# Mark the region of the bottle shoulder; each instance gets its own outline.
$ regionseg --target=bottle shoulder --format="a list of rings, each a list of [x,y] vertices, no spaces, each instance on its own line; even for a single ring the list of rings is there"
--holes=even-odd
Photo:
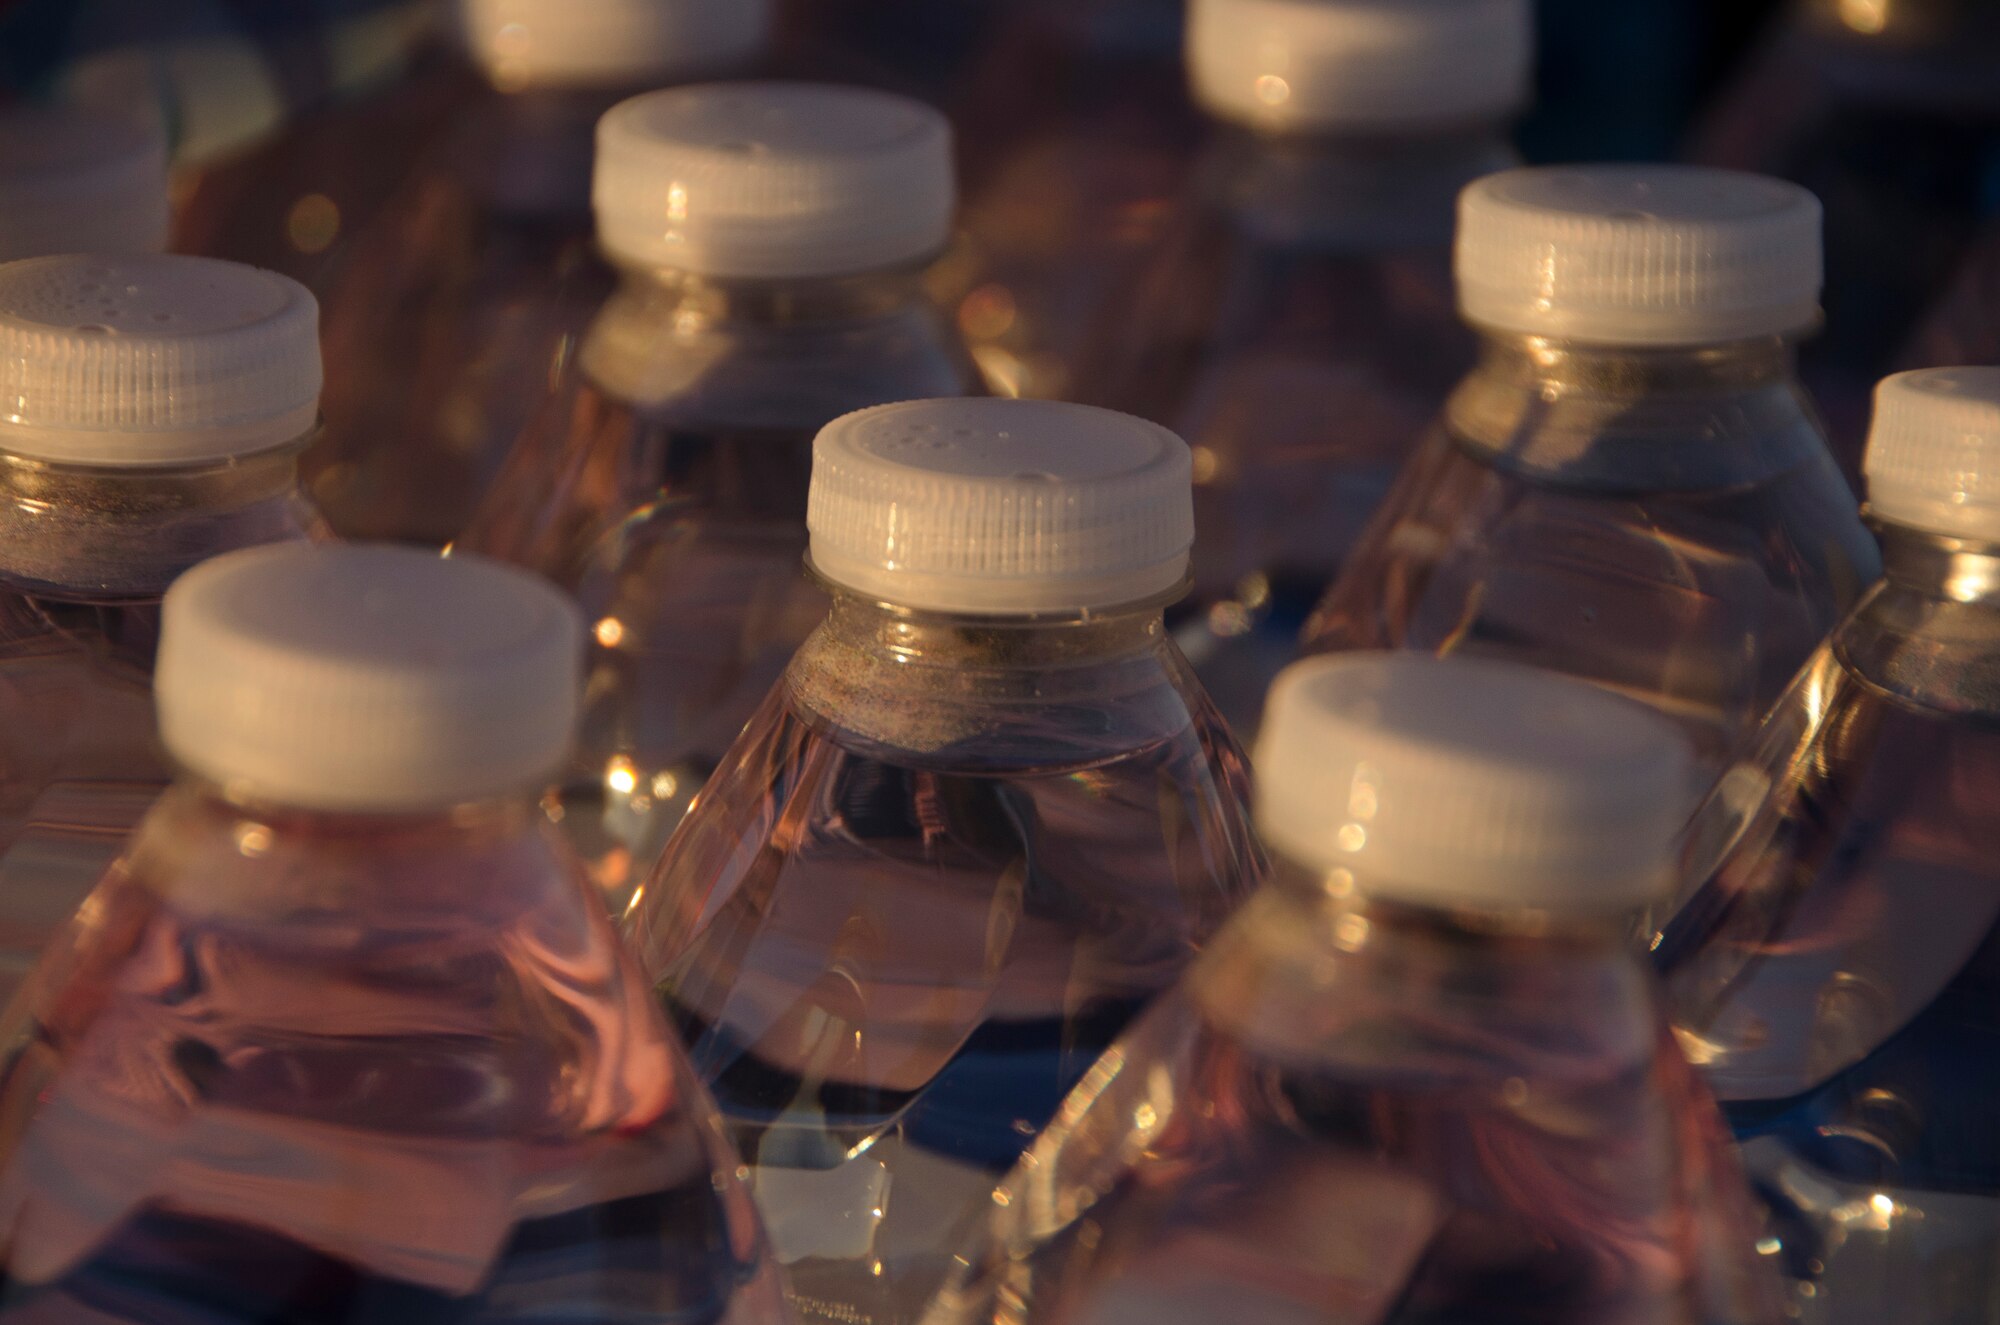
[[[584,338],[579,362],[597,390],[643,419],[699,427],[798,429],[814,432],[836,416],[889,401],[973,394],[978,380],[968,352],[940,310],[919,299],[867,316],[770,324],[679,315],[669,306],[620,294],[609,303]]]
[[[1963,601],[1938,592],[1903,584],[1892,578],[1880,581],[1832,634],[1827,650],[1856,679],[1891,702],[1974,725],[2000,728],[2000,600]]]

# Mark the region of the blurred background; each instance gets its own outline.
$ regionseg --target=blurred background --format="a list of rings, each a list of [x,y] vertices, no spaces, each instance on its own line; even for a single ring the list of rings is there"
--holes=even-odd
[[[2000,284],[2000,231],[1979,241],[2000,201],[2000,6],[1989,0],[1538,0],[1538,88],[1514,135],[1528,161],[1682,160],[1778,174],[1810,187],[1827,206],[1826,330],[1803,349],[1802,366],[1845,461],[1858,454],[1869,388],[1884,371],[1926,363],[1991,361],[2000,350],[1989,290]],[[0,101],[74,99],[136,110],[163,127],[175,161],[176,249],[250,261],[295,275],[324,297],[354,236],[405,176],[422,143],[465,128],[468,74],[439,37],[448,5],[426,0],[0,0]],[[1183,92],[1179,53],[1184,0],[779,0],[775,47],[755,72],[868,84],[928,99],[953,116],[969,228],[1041,229],[1053,254],[1088,266],[1089,239],[1152,224],[1148,210],[1169,194],[1202,131]],[[1065,387],[1035,365],[982,366],[996,391],[1061,395]],[[1111,193],[1118,206],[1063,229],[1049,195]],[[976,348],[991,310],[946,287]]]
[[[38,96],[76,80],[108,77],[106,56],[123,55],[116,65],[125,80],[143,79],[178,101],[181,159],[230,150],[273,131],[285,117],[393,74],[416,48],[423,25],[422,0],[0,0],[0,85],[12,96]],[[1541,0],[1542,53],[1538,107],[1523,125],[1522,144],[1533,159],[1654,158],[1676,154],[1705,106],[1771,30],[1779,0]],[[952,55],[967,56],[1019,0],[786,0],[788,32],[843,30],[886,60],[917,57],[936,70]],[[1848,0],[1858,27],[1875,27],[1891,0]],[[150,48],[152,60],[135,62],[134,48]]]

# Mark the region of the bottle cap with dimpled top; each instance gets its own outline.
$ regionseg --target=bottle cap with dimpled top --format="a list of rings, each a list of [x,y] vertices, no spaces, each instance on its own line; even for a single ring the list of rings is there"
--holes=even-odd
[[[1645,905],[1670,883],[1675,836],[1693,809],[1692,752],[1684,737],[1657,713],[1586,683],[1496,660],[1448,659],[1398,652],[1348,654],[1296,663],[1273,686],[1257,752],[1259,829],[1274,852],[1314,871],[1350,870],[1356,886],[1370,895],[1422,905],[1500,910],[1621,911]]]
[[[240,551],[207,561],[180,578],[166,595],[155,688],[163,743],[180,765],[246,799],[330,812],[416,812],[539,788],[571,748],[578,709],[583,630],[578,610],[554,587],[526,572],[475,557],[444,558],[411,548],[290,544]]]
[[[535,88],[633,87],[716,74],[751,61],[764,46],[771,21],[772,0],[457,0],[457,28],[471,57],[496,87],[509,92]]]
[[[1702,345],[1796,333],[1817,324],[1822,276],[1820,203],[1810,192],[1791,183],[1750,173],[1685,166],[1597,165],[1528,168],[1503,172],[1475,181],[1461,194],[1456,262],[1460,309],[1474,325],[1537,336],[1634,347]]]
[[[594,196],[600,241],[612,258],[628,264],[676,269],[719,278],[782,279],[852,274],[918,263],[941,252],[949,237],[955,201],[951,130],[944,116],[914,100],[866,89],[802,83],[717,83],[646,94],[616,106],[599,124]]]
[[[2000,544],[2000,366],[1925,369],[1893,375],[1878,385],[1874,420],[1864,464],[1870,512],[1879,518],[1943,536]]]
[[[1204,107],[1223,118],[1278,132],[1386,132],[1495,120],[1521,107],[1527,99],[1533,49],[1532,0],[1192,0],[1188,15],[1187,54],[1193,86]]]
[[[41,257],[0,265],[0,450],[47,461],[96,466],[175,465],[240,456],[303,439],[316,425],[321,378],[317,303],[303,285],[275,273],[214,259],[156,254]]]
[[[825,427],[816,438],[808,517],[812,564],[826,579],[853,591],[909,608],[976,615],[1064,614],[1124,606],[1168,594],[1186,580],[1193,535],[1190,449],[1171,431],[1138,418],[1087,406],[1028,400],[956,399],[890,404],[850,414]]]

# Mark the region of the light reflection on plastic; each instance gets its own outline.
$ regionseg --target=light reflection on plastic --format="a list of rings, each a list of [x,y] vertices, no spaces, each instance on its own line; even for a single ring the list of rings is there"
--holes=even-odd
[[[621,755],[613,758],[607,766],[606,783],[609,788],[620,795],[628,795],[633,792],[637,785],[637,775],[633,763],[628,757]]]
[[[1838,11],[1841,21],[1854,31],[1864,35],[1878,35],[1886,29],[1890,16],[1891,0],[1840,0]]]

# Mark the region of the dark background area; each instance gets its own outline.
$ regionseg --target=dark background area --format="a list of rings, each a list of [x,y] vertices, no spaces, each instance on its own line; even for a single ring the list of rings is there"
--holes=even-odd
[[[1520,135],[1529,157],[1544,160],[1658,158],[1673,155],[1700,108],[1751,49],[1781,0],[1540,0],[1541,98]],[[55,83],[74,60],[112,46],[177,37],[246,37],[258,48],[290,104],[303,107],[332,94],[337,84],[316,38],[323,27],[381,11],[413,10],[412,0],[0,0],[0,93],[33,96]],[[945,9],[977,0],[928,0]],[[787,0],[800,6],[856,0]]]

